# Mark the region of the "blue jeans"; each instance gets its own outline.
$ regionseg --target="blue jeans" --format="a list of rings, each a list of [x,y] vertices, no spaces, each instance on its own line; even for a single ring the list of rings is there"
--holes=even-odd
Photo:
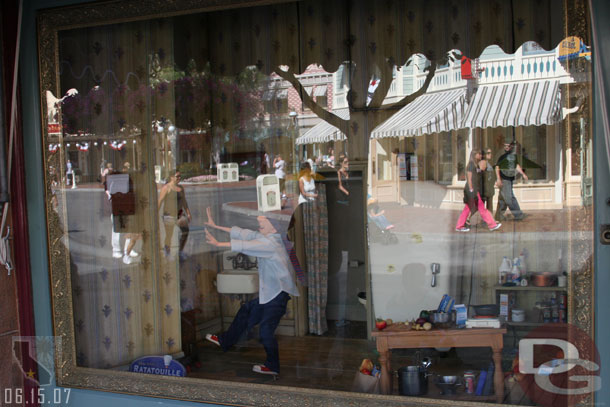
[[[225,352],[232,347],[240,338],[244,331],[252,329],[255,325],[259,325],[260,340],[267,354],[267,358],[265,362],[265,366],[278,373],[280,369],[278,344],[274,334],[282,316],[286,313],[286,309],[290,296],[286,292],[282,292],[266,304],[259,304],[259,299],[257,298],[242,305],[228,330],[218,336],[221,347]]]
[[[502,186],[500,190],[500,194],[496,211],[496,220],[501,219],[507,207],[509,208],[511,212],[515,219],[523,218],[523,214],[521,210],[518,202],[513,192],[513,181],[504,179],[502,179]]]

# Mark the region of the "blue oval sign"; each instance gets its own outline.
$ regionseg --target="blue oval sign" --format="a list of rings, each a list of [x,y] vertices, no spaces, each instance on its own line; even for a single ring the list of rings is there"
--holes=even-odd
[[[131,363],[129,370],[130,372],[150,374],[182,377],[186,376],[186,369],[181,363],[172,359],[167,365],[163,356],[145,356],[137,359]]]

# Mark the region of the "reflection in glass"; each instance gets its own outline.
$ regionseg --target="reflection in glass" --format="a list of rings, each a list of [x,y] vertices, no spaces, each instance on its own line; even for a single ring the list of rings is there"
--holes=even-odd
[[[590,90],[589,66],[584,62],[578,75],[559,63],[559,48],[548,51],[530,44],[510,56],[494,45],[474,60],[456,49],[433,62],[420,53],[389,67],[376,66],[365,78],[355,63],[341,61],[331,73],[321,60],[298,71],[296,64],[269,69],[262,60],[227,67],[221,55],[202,56],[195,39],[200,22],[189,16],[60,32],[60,95],[47,92],[49,175],[55,211],[63,227],[70,260],[78,366],[124,370],[139,355],[164,354],[205,361],[203,368],[190,371],[192,377],[237,381],[263,381],[251,370],[268,356],[256,340],[271,341],[275,332],[281,349],[268,368],[281,374],[285,385],[350,391],[362,359],[374,358],[376,322],[407,337],[429,318],[433,332],[452,335],[456,315],[434,316],[445,293],[474,316],[474,306],[495,304],[480,315],[509,328],[502,353],[422,344],[415,349],[382,355],[373,362],[383,372],[378,391],[388,392],[389,369],[412,365],[422,354],[435,360],[429,369],[437,376],[462,375],[468,371],[511,372],[517,349],[513,344],[532,328],[571,320],[566,306],[570,292],[559,277],[572,277],[586,266],[591,250],[591,209],[586,198],[591,175],[590,103],[563,96],[576,88],[585,100]],[[275,243],[291,276],[300,282],[273,317],[272,330],[246,323],[229,341],[238,351],[226,351],[204,340],[207,332],[221,342],[242,311],[266,290],[264,251],[241,250],[211,234],[209,218],[240,231],[261,229],[260,216],[290,225]],[[494,400],[517,391],[514,376],[484,400]],[[221,36],[214,41],[231,41],[229,48],[240,56],[241,42]],[[438,397],[445,383],[437,384],[425,396]],[[470,202],[464,191],[479,191]],[[551,272],[547,284],[538,273]]]

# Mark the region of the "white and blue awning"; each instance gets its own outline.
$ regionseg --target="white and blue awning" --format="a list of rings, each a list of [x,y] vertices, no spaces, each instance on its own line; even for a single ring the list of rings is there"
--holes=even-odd
[[[460,129],[466,105],[466,87],[447,91],[423,94],[397,112],[387,120],[375,128],[371,133],[371,138],[403,137],[443,132]]]
[[[481,85],[473,96],[461,126],[467,128],[483,128],[552,125],[562,120],[560,87],[558,80],[535,80],[492,85]]]
[[[300,145],[319,143],[324,143],[334,141],[346,140],[346,135],[336,127],[323,120],[296,139],[295,144]],[[345,108],[346,109],[338,109],[331,112],[343,119],[348,120],[350,119],[349,109]]]

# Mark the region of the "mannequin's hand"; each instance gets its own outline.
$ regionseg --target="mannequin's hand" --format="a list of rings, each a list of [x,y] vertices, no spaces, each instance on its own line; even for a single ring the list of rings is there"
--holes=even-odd
[[[211,208],[207,206],[206,210],[207,218],[207,222],[206,220],[205,224],[211,227],[216,227],[216,225],[213,219],[211,212]]]
[[[205,231],[206,237],[206,242],[211,245],[216,246],[220,245],[219,244],[219,243],[215,237],[207,230]]]

